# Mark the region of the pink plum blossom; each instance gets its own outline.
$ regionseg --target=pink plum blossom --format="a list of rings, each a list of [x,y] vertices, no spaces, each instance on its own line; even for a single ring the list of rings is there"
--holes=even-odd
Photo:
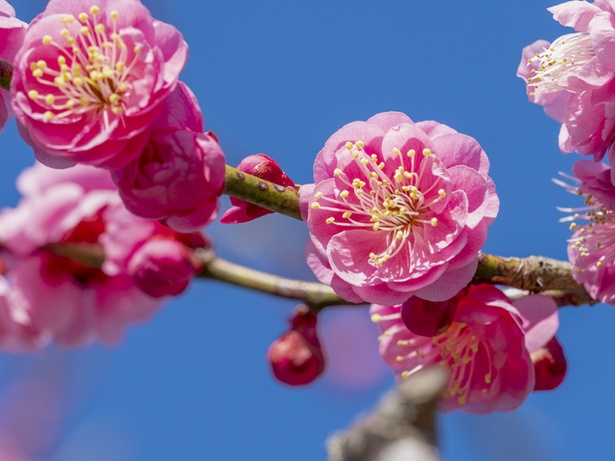
[[[493,182],[488,175],[489,163],[486,154],[474,139],[435,121],[415,123],[403,113],[390,112],[378,114],[367,121],[350,123],[331,136],[316,158],[314,166],[314,184],[300,188],[301,211],[311,233],[306,252],[308,264],[320,281],[332,287],[341,297],[351,302],[376,302],[391,305],[401,303],[414,295],[432,301],[442,301],[452,297],[471,280],[475,272],[479,253],[486,239],[487,229],[497,214],[499,203]]]
[[[16,208],[4,210],[0,215],[0,240],[3,244],[2,256],[6,272],[6,287],[0,294],[0,325],[8,325],[2,339],[4,347],[17,350],[41,347],[52,342],[64,346],[82,345],[96,339],[108,344],[120,341],[127,325],[145,320],[158,310],[160,302],[141,291],[128,271],[131,260],[142,245],[159,236],[197,242],[190,236],[180,236],[159,223],[138,218],[125,209],[107,170],[82,165],[66,170],[53,170],[38,164],[24,172],[18,180],[18,187],[25,196]],[[65,252],[74,247],[89,255],[87,259],[71,259]]]
[[[559,137],[559,148],[563,153],[577,152],[584,155],[592,155],[599,161],[605,154],[615,138],[615,49],[615,11],[610,0],[598,0],[592,3],[584,1],[571,1],[549,8],[555,19],[562,25],[573,28],[575,32],[560,37],[551,43],[540,39],[524,49],[517,75],[526,80],[529,100],[542,106],[547,114],[562,124]]]
[[[271,182],[284,188],[294,188],[295,184],[280,167],[276,161],[264,154],[255,154],[244,158],[237,167],[237,170],[253,175]],[[230,197],[232,207],[228,209],[220,219],[220,223],[232,224],[248,222],[273,212],[264,208],[246,202],[234,197]]]
[[[615,305],[615,247],[612,240],[615,235],[615,188],[611,181],[611,170],[607,165],[587,160],[582,160],[575,163],[573,171],[577,179],[575,185],[566,185],[562,183],[568,190],[585,198],[585,206],[581,208],[560,208],[562,210],[573,214],[561,220],[570,222],[570,230],[574,232],[568,243],[568,257],[573,266],[573,278],[579,283],[583,284],[591,297],[602,302]]]
[[[15,17],[15,12],[12,6],[4,0],[0,0],[0,59],[7,61],[12,63],[18,50],[21,46],[27,29],[27,24],[21,21]],[[4,89],[0,88],[0,132],[2,131],[6,122],[14,116],[11,106],[11,97],[9,92]]]
[[[556,305],[553,299],[539,295],[531,295],[512,302],[498,289],[490,285],[471,285],[456,297],[453,321],[445,332],[432,336],[421,336],[411,332],[402,321],[401,314],[402,306],[371,305],[372,319],[377,322],[382,334],[380,338],[380,351],[385,361],[400,378],[404,379],[425,368],[433,366],[448,366],[451,372],[451,379],[441,402],[441,409],[445,411],[456,409],[477,413],[511,410],[519,406],[535,386],[534,366],[530,354],[547,344],[554,335],[559,325]]]
[[[140,156],[122,168],[113,171],[113,177],[119,189],[123,202],[131,212],[146,219],[159,220],[179,232],[193,232],[206,225],[216,218],[219,205],[219,198],[224,186],[225,162],[224,154],[213,133],[203,133],[203,120],[197,100],[187,86],[181,82],[165,103],[160,121],[154,125],[149,139]]]
[[[23,45],[15,58],[12,83],[13,103],[21,135],[32,147],[38,159],[48,166],[60,168],[82,163],[108,168],[119,168],[138,156],[147,141],[152,123],[159,117],[165,100],[175,87],[187,57],[188,48],[181,35],[174,27],[153,19],[149,11],[137,0],[50,0],[45,11],[34,20],[26,33]]]

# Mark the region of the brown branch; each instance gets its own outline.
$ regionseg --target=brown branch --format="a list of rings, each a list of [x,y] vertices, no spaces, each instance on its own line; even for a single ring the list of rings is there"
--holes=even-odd
[[[444,367],[436,367],[417,374],[402,382],[398,388],[384,397],[374,412],[355,424],[352,428],[343,433],[338,433],[331,437],[327,444],[329,461],[439,461],[439,456],[436,447],[436,434],[435,423],[437,402],[450,377]]]
[[[10,84],[12,75],[13,67],[11,63],[0,58],[0,87],[6,90],[10,90]]]

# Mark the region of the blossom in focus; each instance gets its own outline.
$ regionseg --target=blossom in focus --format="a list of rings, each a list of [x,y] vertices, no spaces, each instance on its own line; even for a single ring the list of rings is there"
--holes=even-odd
[[[582,283],[591,297],[605,303],[615,304],[615,247],[612,240],[615,235],[615,188],[611,181],[611,169],[605,164],[582,159],[574,164],[573,171],[577,179],[575,185],[567,185],[561,182],[570,192],[583,196],[585,200],[584,206],[577,208],[559,208],[571,214],[561,220],[570,222],[569,229],[574,232],[568,242],[568,257],[573,267],[572,276],[578,283]]]
[[[82,163],[108,168],[119,168],[133,159],[140,153],[148,138],[151,124],[159,117],[164,101],[173,90],[187,58],[187,45],[175,27],[153,19],[140,0],[50,0],[45,11],[32,22],[25,36],[23,45],[15,57],[12,83],[13,105],[22,137],[30,144],[39,160],[48,166],[60,168]]]
[[[12,63],[18,50],[21,46],[27,29],[27,24],[21,21],[15,17],[15,12],[12,6],[4,0],[0,0],[0,59],[7,61]],[[11,97],[9,92],[4,89],[0,88],[0,132],[2,131],[6,122],[14,116],[11,106]]]
[[[472,279],[477,266],[478,254],[486,239],[487,229],[497,214],[499,203],[494,184],[488,175],[489,162],[485,153],[475,140],[439,123],[431,121],[415,123],[404,114],[391,112],[378,114],[367,121],[350,123],[330,137],[314,162],[314,185],[300,187],[301,213],[311,233],[306,253],[308,264],[320,281],[330,286],[343,298],[351,302],[375,302],[392,305],[402,303],[413,295],[432,301],[442,301],[452,297]]]
[[[574,28],[575,32],[558,38],[551,43],[540,39],[524,49],[517,75],[526,81],[529,100],[544,107],[546,113],[562,124],[559,136],[559,148],[564,153],[577,152],[584,155],[592,155],[599,161],[605,154],[615,138],[615,11],[610,1],[598,0],[592,3],[584,1],[569,1],[548,9],[560,24]]]
[[[253,175],[271,182],[284,188],[294,188],[295,184],[286,174],[275,160],[263,154],[255,154],[244,158],[237,167],[237,170]],[[230,197],[232,207],[228,209],[220,219],[221,223],[229,224],[244,223],[274,212],[234,197]]]
[[[290,321],[292,327],[271,345],[268,352],[268,359],[273,373],[277,380],[292,386],[306,385],[312,382],[324,371],[325,361],[316,329],[317,317],[309,312],[298,311]]]
[[[216,217],[219,206],[219,197],[224,187],[225,157],[213,133],[203,133],[203,120],[197,100],[187,86],[180,82],[165,103],[159,121],[153,126],[151,135],[140,156],[122,168],[113,170],[113,177],[119,189],[123,202],[131,212],[146,219],[159,220],[179,232],[193,232],[208,224]]]
[[[28,349],[41,347],[52,342],[64,346],[82,345],[96,339],[108,344],[120,341],[127,325],[147,320],[162,304],[142,291],[128,272],[128,266],[141,247],[153,238],[175,239],[184,242],[198,242],[189,235],[181,236],[159,223],[138,218],[124,207],[107,170],[82,165],[66,170],[53,170],[38,164],[19,175],[18,186],[24,197],[16,208],[3,210],[0,216],[0,239],[3,243],[2,258],[6,273],[0,293],[0,329],[8,330],[2,337],[2,346],[11,349]],[[79,258],[69,257],[71,249],[77,248],[88,257]]]
[[[512,302],[498,289],[490,285],[471,285],[458,298],[452,323],[445,332],[432,336],[421,336],[411,332],[401,318],[402,305],[392,306],[371,305],[372,320],[376,321],[382,333],[380,340],[380,352],[386,362],[402,380],[425,368],[440,365],[449,367],[451,371],[451,380],[441,402],[441,409],[448,411],[455,409],[476,413],[511,410],[519,406],[535,386],[535,373],[530,354],[547,344],[554,335],[559,325],[556,303],[550,298],[539,295],[531,295]]]

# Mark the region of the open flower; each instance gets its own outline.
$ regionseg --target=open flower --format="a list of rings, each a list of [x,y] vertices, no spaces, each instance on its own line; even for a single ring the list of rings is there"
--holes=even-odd
[[[4,60],[12,63],[18,50],[21,46],[26,32],[27,24],[21,21],[15,17],[15,12],[11,5],[4,0],[0,0],[0,58]],[[9,92],[0,88],[0,133],[2,130],[7,120],[13,117],[13,112],[11,106],[11,98]]]
[[[139,154],[148,138],[150,126],[159,115],[163,102],[174,88],[187,57],[187,46],[181,35],[173,26],[154,20],[139,0],[51,0],[45,11],[34,20],[26,34],[23,46],[15,58],[12,86],[13,103],[21,135],[33,148],[38,159],[46,165],[59,168],[81,163],[110,168],[120,168]]]
[[[568,242],[568,257],[573,266],[573,278],[584,285],[591,297],[602,302],[615,305],[615,245],[613,244],[615,236],[615,188],[611,180],[611,170],[607,165],[587,160],[582,160],[575,163],[573,171],[577,179],[577,185],[566,185],[562,183],[570,192],[583,196],[585,200],[584,206],[580,208],[561,208],[561,210],[572,214],[560,221],[570,221],[570,230],[574,232]]]
[[[609,1],[599,0],[592,3],[581,1],[571,1],[549,8],[555,19],[563,25],[574,28],[575,32],[558,38],[551,43],[540,40],[526,47],[517,74],[526,81],[528,96],[531,101],[543,106],[547,114],[562,124],[559,139],[560,150],[565,153],[576,152],[585,155],[593,155],[597,161],[603,157],[615,138],[615,42],[615,13]]]
[[[474,139],[434,121],[415,123],[404,114],[391,112],[376,115],[365,122],[354,122],[343,127],[328,140],[316,159],[314,166],[315,185],[300,188],[301,211],[311,234],[306,253],[308,264],[320,281],[330,286],[342,297],[351,302],[367,301],[388,304],[401,303],[413,295],[433,301],[441,301],[452,297],[471,280],[477,266],[477,256],[485,241],[488,227],[496,216],[499,204],[494,185],[488,175],[489,163],[485,153]]]
[[[421,336],[411,332],[402,321],[402,306],[371,305],[372,320],[377,322],[382,334],[380,338],[380,352],[386,362],[402,380],[425,368],[435,366],[448,366],[451,371],[451,379],[440,405],[444,411],[459,409],[469,412],[480,413],[511,410],[519,406],[530,392],[535,389],[535,370],[530,354],[541,349],[552,339],[559,325],[556,303],[550,298],[539,295],[531,295],[512,302],[498,289],[490,285],[472,285],[455,297],[454,319],[447,330],[434,336]]]

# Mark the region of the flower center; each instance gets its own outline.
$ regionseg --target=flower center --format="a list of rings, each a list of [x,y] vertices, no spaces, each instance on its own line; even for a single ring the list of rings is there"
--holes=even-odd
[[[434,204],[446,198],[446,194],[444,180],[432,172],[432,166],[441,162],[429,149],[424,149],[420,155],[412,148],[404,155],[396,147],[393,152],[399,163],[391,175],[385,173],[386,163],[375,154],[369,155],[364,150],[365,145],[361,140],[355,143],[347,142],[345,146],[351,156],[351,162],[345,170],[338,168],[333,172],[340,186],[336,189],[334,198],[326,196],[321,192],[316,193],[310,208],[330,211],[335,214],[326,218],[326,224],[359,229],[369,229],[387,234],[386,249],[377,254],[370,252],[370,262],[378,267],[397,254],[407,245],[412,246],[415,240],[419,238],[419,229],[438,226],[438,219],[430,209]],[[355,177],[349,176],[347,170],[357,173]]]
[[[110,116],[121,116],[125,109],[125,102],[127,94],[131,88],[129,76],[132,69],[138,61],[141,50],[140,45],[134,46],[131,52],[117,30],[118,11],[111,11],[110,16],[112,23],[111,31],[97,19],[101,9],[97,5],[90,7],[90,15],[84,12],[79,14],[78,19],[80,26],[73,15],[64,16],[60,20],[62,27],[60,31],[64,43],[58,43],[49,35],[45,35],[42,40],[43,46],[55,48],[56,61],[40,59],[30,62],[30,71],[40,87],[28,91],[29,98],[40,103],[47,109],[44,113],[44,119],[48,121],[58,117],[87,114],[96,115],[102,111],[104,124],[108,124]]]
[[[576,74],[583,65],[591,60],[595,55],[592,44],[590,35],[586,33],[575,33],[562,36],[555,40],[548,48],[536,54],[536,56],[528,60],[528,66],[538,62],[538,68],[530,70],[534,77],[527,78],[527,83],[533,86],[535,90],[539,88],[548,92],[564,89],[561,79]]]
[[[605,263],[615,259],[615,213],[596,201],[591,194],[587,194],[585,198],[586,210],[584,218],[588,221],[587,224],[580,224],[576,221],[581,217],[577,212],[569,218],[564,219],[573,220],[568,228],[576,234],[569,241],[576,250],[581,258],[587,258],[589,263],[596,267],[600,267]],[[577,272],[583,272],[582,267],[577,267]]]

